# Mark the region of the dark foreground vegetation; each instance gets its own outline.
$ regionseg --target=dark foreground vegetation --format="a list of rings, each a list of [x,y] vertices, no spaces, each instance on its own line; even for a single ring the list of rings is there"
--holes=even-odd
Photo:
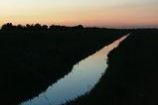
[[[0,85],[1,83],[0,90],[0,95],[1,105],[16,105],[39,94],[39,93],[43,91],[51,84],[69,72],[74,64],[108,44],[125,34],[128,33],[128,30],[104,29],[105,28],[85,28],[81,25],[73,27],[57,26],[53,25],[49,27],[45,25],[41,26],[40,24],[23,26],[19,25],[18,26],[14,26],[10,23],[3,25],[0,31]]]
[[[114,50],[109,54],[109,67],[106,74],[103,76],[101,80],[97,85],[92,91],[91,93],[82,97],[81,97],[69,105],[157,105],[158,103],[158,30],[147,30],[143,29],[145,30],[134,30],[134,31],[126,40],[122,42],[120,46]]]

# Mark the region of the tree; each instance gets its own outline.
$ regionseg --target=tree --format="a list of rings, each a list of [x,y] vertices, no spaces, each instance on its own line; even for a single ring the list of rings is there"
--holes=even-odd
[[[47,30],[48,28],[48,26],[47,25],[43,25],[42,28],[42,29]]]
[[[9,30],[13,29],[13,24],[11,23],[7,23],[1,26],[3,27],[0,29],[5,30]]]

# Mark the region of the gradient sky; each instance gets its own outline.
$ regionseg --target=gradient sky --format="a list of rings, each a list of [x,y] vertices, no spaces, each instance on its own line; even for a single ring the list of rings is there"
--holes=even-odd
[[[30,23],[28,24],[35,23],[48,24],[48,25],[52,24],[73,25],[82,24],[86,26],[91,26],[112,27],[158,27],[158,0],[0,0],[0,25],[1,25],[7,22],[11,22],[14,24],[23,24]]]

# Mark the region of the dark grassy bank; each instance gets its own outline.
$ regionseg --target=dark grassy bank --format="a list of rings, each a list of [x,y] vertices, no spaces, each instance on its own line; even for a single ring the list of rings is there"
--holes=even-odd
[[[158,103],[158,82],[157,84],[158,78],[158,30],[135,30],[126,40],[122,42],[120,46],[114,50],[109,54],[109,63],[108,61],[109,67],[106,74],[106,75],[103,76],[101,80],[97,85],[92,91],[91,93],[82,97],[71,103],[69,104],[72,105],[157,105]]]
[[[39,94],[41,92],[45,90],[48,86],[54,82],[59,78],[60,78],[70,71],[72,67],[75,63],[91,54],[120,37],[128,32],[128,30],[101,29],[97,28],[84,28],[81,26],[72,27],[56,26],[52,26],[49,28],[46,26],[34,25],[36,26],[27,25],[27,27],[21,26],[12,26],[12,24],[5,24],[0,31],[0,84],[1,84],[0,88],[0,92],[1,104],[6,105],[15,105],[21,102]]]

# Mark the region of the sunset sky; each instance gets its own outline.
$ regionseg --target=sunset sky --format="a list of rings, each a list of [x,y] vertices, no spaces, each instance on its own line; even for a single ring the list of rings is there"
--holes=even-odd
[[[37,23],[46,24],[50,25],[51,24],[72,25],[76,25],[81,24],[85,26],[90,26],[111,27],[158,27],[158,0],[0,0],[0,25],[5,24],[3,23],[11,22],[14,24],[23,24],[30,23],[28,24]]]

